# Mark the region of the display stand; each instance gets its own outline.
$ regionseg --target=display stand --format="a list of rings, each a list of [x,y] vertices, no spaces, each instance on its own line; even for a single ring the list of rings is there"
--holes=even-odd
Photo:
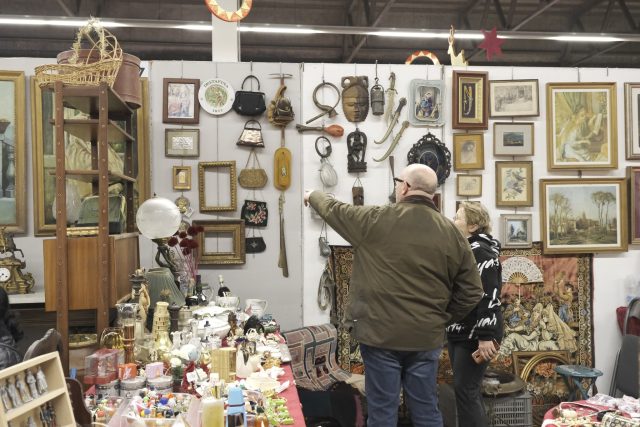
[[[16,408],[6,409],[1,400],[2,411],[0,411],[0,425],[7,426],[9,422],[16,426],[26,425],[29,416],[40,425],[40,408],[50,402],[55,412],[56,426],[76,426],[75,421],[59,356],[57,352],[53,352],[26,361],[0,371],[0,384],[4,385],[7,379],[13,379],[17,375],[23,376],[29,369],[34,375],[39,367],[44,374],[48,385],[46,392],[32,400],[21,405]]]
[[[95,86],[78,86],[66,85],[59,81],[46,88],[55,92],[54,111],[56,166],[56,236],[54,250],[45,251],[45,278],[54,276],[51,269],[55,270],[55,282],[45,280],[45,295],[55,294],[55,305],[47,304],[47,309],[56,309],[57,328],[62,338],[61,362],[64,369],[68,371],[69,361],[69,310],[90,307],[70,304],[70,295],[93,294],[93,304],[87,304],[97,310],[96,326],[99,332],[108,327],[109,309],[115,299],[120,296],[115,281],[118,275],[129,275],[139,264],[137,233],[132,233],[134,221],[133,209],[134,161],[134,145],[135,139],[132,135],[132,124],[133,112],[121,98],[105,83]],[[67,237],[66,182],[67,178],[89,181],[99,198],[97,237]],[[126,204],[127,237],[131,239],[130,244],[121,245],[124,249],[116,254],[114,242],[121,236],[109,236],[109,198],[108,189],[110,184],[118,182],[123,185]],[[91,142],[91,170],[70,170],[65,168],[65,132]],[[108,150],[111,143],[124,143],[124,163],[123,174],[109,170]],[[65,119],[64,112],[65,107],[81,111],[90,117],[83,119]],[[122,269],[113,261],[119,257],[130,260]],[[89,269],[72,267],[84,263],[89,263]],[[82,250],[82,245],[89,246],[93,250]],[[45,248],[52,243],[45,242]]]

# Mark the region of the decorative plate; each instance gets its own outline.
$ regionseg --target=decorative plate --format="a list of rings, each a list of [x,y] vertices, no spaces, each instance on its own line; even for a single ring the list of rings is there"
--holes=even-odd
[[[420,139],[409,151],[407,156],[408,164],[420,163],[430,167],[435,171],[438,179],[438,185],[442,185],[450,174],[451,168],[451,154],[447,147],[437,138],[429,132]]]
[[[216,78],[206,81],[201,85],[198,93],[198,97],[201,107],[210,114],[216,115],[220,115],[224,114],[230,110],[234,101],[235,96],[235,92],[228,82],[222,79]]]

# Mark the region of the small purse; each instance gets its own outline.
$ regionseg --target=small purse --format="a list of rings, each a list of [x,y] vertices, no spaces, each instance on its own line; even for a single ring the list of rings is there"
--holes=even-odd
[[[238,114],[248,116],[256,116],[262,114],[266,109],[265,94],[259,91],[260,89],[260,83],[257,77],[253,75],[249,75],[244,79],[240,90],[236,91],[235,95],[235,99],[232,106],[233,110],[237,112]],[[245,91],[243,87],[246,81],[251,78],[255,79],[258,83],[258,91]]]
[[[323,222],[319,239],[319,247],[321,256],[326,257],[330,256],[331,254],[331,249],[328,242],[327,231],[327,226],[326,222]]]
[[[252,149],[244,169],[241,170],[238,176],[238,182],[243,188],[252,189],[259,189],[264,187],[268,181],[268,177],[266,171],[262,169],[254,149]],[[252,156],[254,160],[251,168],[248,166]]]
[[[245,238],[245,253],[260,253],[266,251],[266,244],[264,240],[261,236],[255,236]]]
[[[246,226],[255,227],[266,227],[268,220],[268,211],[266,202],[250,200],[245,200],[245,201],[241,209],[241,217],[244,221]]]
[[[242,132],[236,144],[240,146],[256,147],[261,148],[265,147],[261,131],[261,126],[259,122],[255,120],[248,120],[245,124]]]

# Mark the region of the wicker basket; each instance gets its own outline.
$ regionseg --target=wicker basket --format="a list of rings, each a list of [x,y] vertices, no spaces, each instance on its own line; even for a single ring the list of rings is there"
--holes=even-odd
[[[43,86],[59,81],[72,85],[98,85],[102,82],[106,82],[112,87],[123,60],[123,52],[115,36],[102,27],[98,19],[90,19],[86,25],[78,30],[75,41],[72,46],[74,53],[69,60],[69,64],[46,64],[35,68],[35,74],[38,85]],[[90,54],[81,58],[78,54],[84,42],[88,43]],[[99,60],[91,59],[94,51],[99,53]]]

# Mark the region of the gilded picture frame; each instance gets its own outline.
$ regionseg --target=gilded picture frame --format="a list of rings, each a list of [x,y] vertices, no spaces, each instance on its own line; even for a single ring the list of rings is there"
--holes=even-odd
[[[488,127],[488,72],[481,72],[453,71],[452,129],[486,130]]]
[[[496,173],[495,177],[496,187],[496,207],[524,207],[533,206],[533,163],[530,161],[495,161]]]
[[[502,232],[502,248],[532,248],[532,214],[502,214],[500,217],[500,228]]]
[[[616,83],[547,83],[547,165],[549,170],[616,169],[618,164],[617,155],[617,124]]]
[[[468,197],[480,197],[482,194],[482,175],[478,174],[458,174],[456,180],[457,196]]]
[[[200,86],[200,79],[169,78],[163,78],[163,123],[184,124],[199,124],[199,119],[200,105],[198,101],[198,94]]]
[[[211,162],[198,162],[198,169],[199,210],[201,213],[210,212],[233,211],[237,210],[237,186],[236,161],[213,161]],[[212,194],[217,193],[219,197],[229,195],[228,203],[224,204],[214,205],[207,201],[207,194]],[[216,184],[217,190],[211,189],[207,193],[206,183],[209,178],[207,175],[215,175]],[[228,193],[223,190],[228,184]]]
[[[200,129],[170,128],[165,130],[165,156],[170,158],[173,157],[199,157],[200,153]]]
[[[245,250],[245,227],[244,220],[194,220],[192,225],[197,226],[202,226],[204,230],[197,235],[198,242],[200,250],[198,252],[198,262],[202,265],[238,265],[245,264],[246,257]],[[221,239],[226,238],[231,239],[230,248],[220,247],[221,243],[225,246]]]
[[[494,118],[507,117],[528,117],[539,116],[539,83],[537,79],[525,80],[489,80],[489,103],[490,117]]]
[[[530,122],[495,122],[493,129],[493,152],[495,156],[534,156],[534,123]]]
[[[26,96],[24,71],[0,71],[0,132],[0,227],[5,227],[5,231],[12,233],[23,233],[27,232],[26,215],[26,171],[25,104]]]
[[[575,253],[618,252],[626,251],[628,246],[627,225],[627,186],[625,178],[578,178],[574,179],[540,179],[540,204],[543,250],[544,254]]]
[[[191,177],[192,173],[191,166],[173,166],[173,190],[191,190]]]
[[[56,222],[52,211],[55,194],[55,177],[52,173],[55,169],[55,153],[53,117],[54,92],[40,89],[32,76],[30,80],[31,95],[32,163],[33,174],[34,232],[35,236],[46,236],[55,234]],[[142,106],[133,112],[135,116],[132,125],[132,134],[136,135],[135,162],[134,213],[142,202],[150,197],[150,174],[149,133],[149,85],[148,78],[141,78],[142,92]],[[67,156],[67,164],[72,160],[77,163],[77,169],[89,169],[90,159],[89,143],[72,136],[66,136]],[[69,179],[74,189],[67,188],[67,195],[74,195],[80,199],[91,194],[91,184]],[[110,162],[121,157],[120,150],[124,147],[114,147],[111,143],[109,155]],[[65,115],[73,116],[75,110],[65,109]],[[117,164],[113,169],[118,170]]]
[[[453,145],[454,171],[479,170],[484,169],[484,135],[480,133],[455,133],[453,136]]]
[[[625,105],[625,130],[626,150],[625,152],[627,160],[640,160],[640,83],[625,83],[624,89]]]
[[[640,244],[640,166],[629,166],[626,168],[627,174],[627,178],[629,182],[629,198],[630,204],[629,208],[630,234],[629,242],[632,244]]]

